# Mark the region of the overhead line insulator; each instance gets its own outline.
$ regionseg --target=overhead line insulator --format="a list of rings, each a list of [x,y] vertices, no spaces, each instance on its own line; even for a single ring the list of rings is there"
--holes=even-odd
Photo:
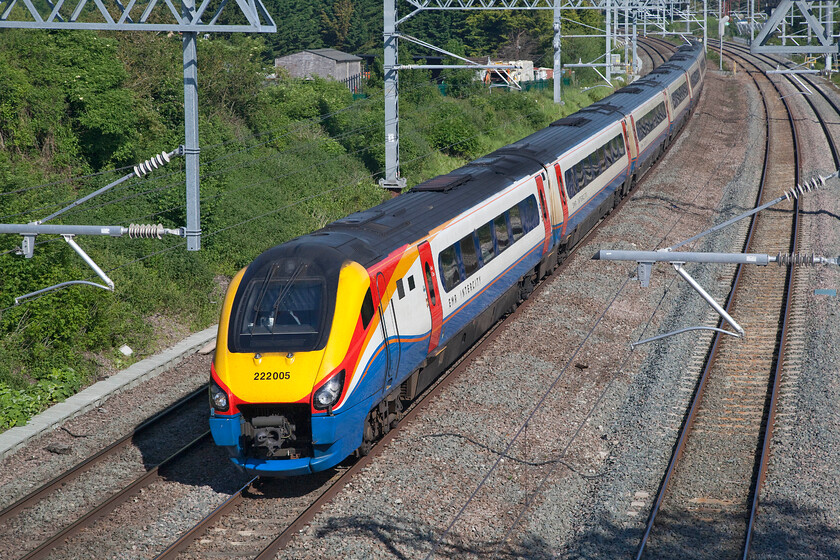
[[[161,152],[161,153],[133,167],[135,176],[139,178],[149,173],[153,170],[163,166],[171,161],[169,154],[165,152]]]
[[[135,239],[148,239],[152,238],[161,239],[164,234],[169,234],[183,236],[183,232],[179,229],[175,229],[165,228],[162,224],[129,224],[127,233],[129,237]]]
[[[825,257],[814,254],[799,254],[801,253],[788,254],[778,253],[775,259],[779,266],[793,265],[800,266],[815,266],[819,264],[827,265],[834,264],[838,264],[836,258]]]
[[[826,177],[819,175],[810,180],[796,186],[788,191],[786,191],[784,195],[787,200],[794,199],[798,199],[800,195],[824,187],[827,179],[832,176]]]

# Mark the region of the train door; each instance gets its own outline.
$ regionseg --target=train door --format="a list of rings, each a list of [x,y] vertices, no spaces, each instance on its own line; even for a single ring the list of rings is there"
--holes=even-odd
[[[423,277],[426,289],[427,301],[431,317],[431,329],[429,347],[428,351],[430,352],[438,346],[440,339],[442,327],[442,310],[435,269],[433,256],[428,242],[424,241],[418,247],[418,252],[420,257]]]
[[[695,88],[691,83],[689,72],[685,72],[685,78],[688,89],[689,87],[690,106],[690,110],[693,110],[695,105],[696,105],[699,92]]]
[[[399,331],[396,312],[396,298],[387,299],[387,280],[382,272],[377,272],[375,285],[380,321],[384,343],[385,361],[384,389],[389,388],[398,372],[401,351],[399,339]]]
[[[631,173],[634,172],[639,154],[639,146],[636,135],[635,126],[635,120],[631,114],[629,117],[629,127],[626,119],[621,122],[625,133],[626,143],[626,149],[630,159]]]
[[[565,187],[563,181],[562,171],[559,162],[554,165],[555,172],[557,179],[557,183],[560,194],[561,205],[562,205],[563,220],[561,232],[561,239],[564,239],[566,234],[566,227],[569,215],[568,204]]]
[[[663,93],[666,110],[666,114],[668,119],[669,125],[669,135],[673,134],[675,124],[674,121],[674,114],[675,108],[672,107],[671,102],[671,98],[670,93],[667,88]]]
[[[540,173],[536,178],[540,203],[542,210],[542,217],[544,222],[545,232],[545,237],[542,254],[546,254],[551,246],[551,239],[552,227],[544,186],[543,173]]]

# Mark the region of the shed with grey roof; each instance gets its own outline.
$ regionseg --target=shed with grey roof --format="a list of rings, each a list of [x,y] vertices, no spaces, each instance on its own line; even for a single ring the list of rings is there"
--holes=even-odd
[[[346,83],[362,74],[362,58],[330,48],[309,49],[275,59],[275,67],[284,67],[292,77],[299,77],[303,78],[312,77],[330,78]]]

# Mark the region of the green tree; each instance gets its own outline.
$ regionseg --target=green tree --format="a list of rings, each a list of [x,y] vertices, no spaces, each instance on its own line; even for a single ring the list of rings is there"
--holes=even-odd
[[[325,46],[322,37],[322,23],[320,17],[325,5],[324,0],[263,0],[264,4],[277,25],[277,32],[266,36],[267,49],[266,55],[269,62],[274,58],[307,49],[321,48]]]
[[[354,8],[352,0],[336,0],[332,6],[324,9],[321,13],[321,17],[325,42],[329,45],[337,49],[345,49],[351,25]]]
[[[550,40],[553,31],[551,15],[547,10],[501,10],[486,12],[471,12],[466,18],[466,43],[470,48],[472,54],[479,56],[503,56],[508,59],[533,59],[539,52],[544,52],[546,37]]]
[[[199,94],[205,107],[225,110],[246,120],[253,113],[257,95],[268,73],[261,58],[263,50],[262,38],[258,36],[248,36],[236,35],[228,40],[222,41],[211,39],[200,40],[198,44],[199,82]]]
[[[350,28],[347,35],[345,46],[348,51],[358,54],[372,54],[381,53],[383,45],[382,29],[383,25],[383,0],[354,0]]]

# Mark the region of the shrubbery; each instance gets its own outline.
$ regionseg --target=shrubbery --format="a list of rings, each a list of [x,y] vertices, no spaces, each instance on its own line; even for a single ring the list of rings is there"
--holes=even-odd
[[[384,166],[382,91],[371,84],[367,99],[356,101],[345,87],[332,81],[281,79],[277,85],[264,85],[260,38],[201,40],[198,45],[201,147],[202,251],[187,253],[182,239],[144,240],[86,237],[76,240],[117,284],[114,294],[89,287],[70,287],[14,307],[14,297],[64,280],[97,278],[62,240],[39,236],[34,258],[27,260],[10,252],[21,242],[17,235],[0,238],[0,430],[21,423],[48,404],[68,396],[106,371],[123,368],[130,362],[115,349],[127,343],[139,358],[156,351],[169,330],[179,333],[204,328],[217,320],[226,281],[266,248],[322,226],[353,211],[375,205],[386,196],[376,184]],[[183,142],[180,38],[139,34],[97,34],[7,30],[0,35],[0,177],[0,223],[24,223],[44,217],[62,205],[115,180],[128,170],[109,171],[79,180],[67,179],[133,164]],[[577,108],[570,95],[559,110],[545,93],[489,91],[466,80],[463,73],[450,77],[453,96],[444,97],[426,75],[401,81],[401,170],[411,186],[524,136]],[[183,160],[178,160],[142,179],[129,181],[55,220],[69,224],[126,225],[131,222],[181,226],[185,224]]]
[[[61,401],[74,394],[80,388],[80,379],[76,372],[70,368],[62,369],[52,368],[43,378],[23,389],[15,389],[0,383],[0,427],[0,431],[18,425],[24,425],[29,418],[54,402]]]

